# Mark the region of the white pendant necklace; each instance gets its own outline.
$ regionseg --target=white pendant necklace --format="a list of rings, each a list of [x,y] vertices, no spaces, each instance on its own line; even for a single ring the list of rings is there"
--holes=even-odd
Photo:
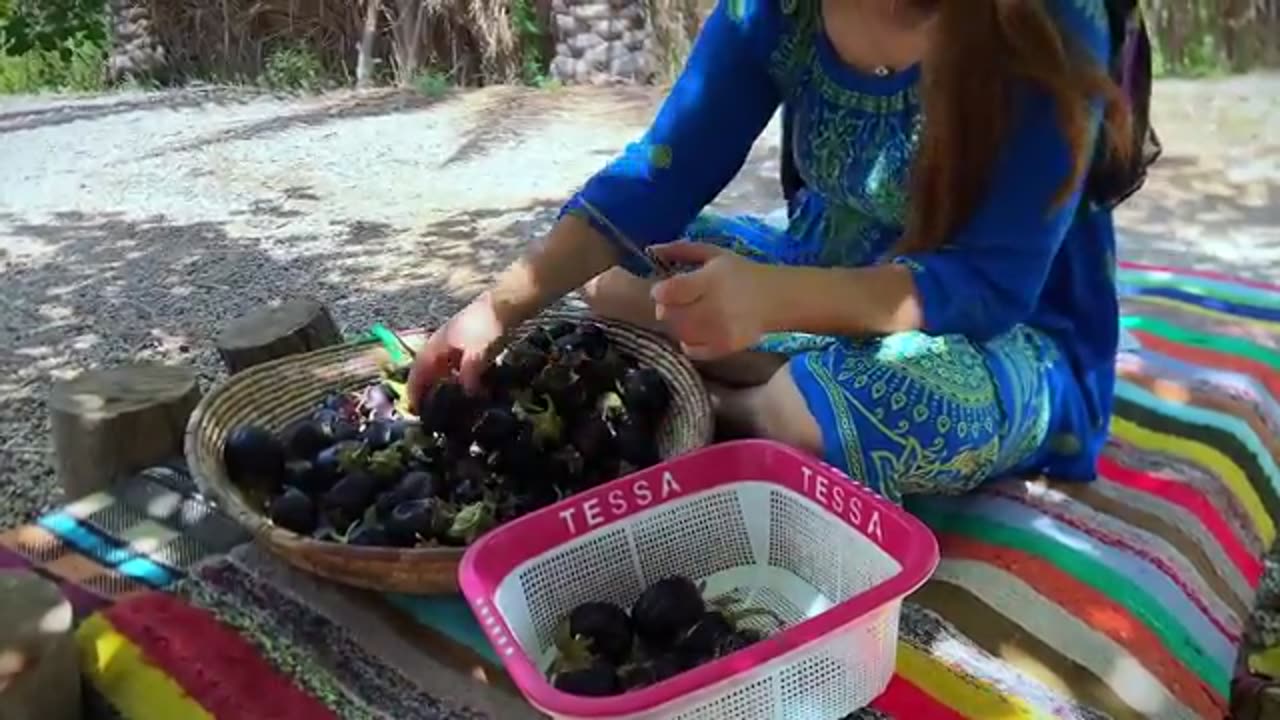
[[[885,77],[889,76],[892,72],[889,66],[884,65],[880,65],[873,68],[873,74],[878,77]]]

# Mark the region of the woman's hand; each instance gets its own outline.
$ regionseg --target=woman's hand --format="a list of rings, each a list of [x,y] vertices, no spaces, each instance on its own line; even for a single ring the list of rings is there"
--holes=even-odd
[[[731,251],[706,243],[677,242],[653,247],[652,251],[662,259],[673,264],[697,264],[698,269],[671,277],[654,285],[650,294],[655,303],[656,315],[690,358],[699,361],[709,361],[747,349],[773,328],[769,310],[783,299],[775,296],[770,286],[775,268],[749,260]]]
[[[411,407],[415,412],[417,403],[430,386],[444,379],[456,370],[460,381],[469,392],[478,392],[481,388],[480,377],[498,349],[497,342],[506,329],[494,309],[490,293],[485,292],[452,317],[432,334],[422,349],[417,353],[407,386]]]

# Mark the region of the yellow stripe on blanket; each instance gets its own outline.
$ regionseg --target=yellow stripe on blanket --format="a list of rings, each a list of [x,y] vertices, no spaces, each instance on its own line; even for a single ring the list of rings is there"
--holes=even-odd
[[[142,651],[121,634],[101,614],[94,614],[85,620],[75,632],[80,652],[82,670],[100,694],[107,699],[120,715],[130,720],[214,720],[212,716],[174,680],[162,671],[150,666]]]
[[[1276,539],[1276,527],[1274,521],[1269,515],[1259,495],[1249,482],[1243,470],[1228,457],[1216,449],[1202,443],[1175,435],[1164,434],[1148,429],[1121,417],[1113,416],[1111,422],[1111,433],[1144,450],[1170,452],[1208,470],[1221,478],[1241,504],[1265,546],[1270,547]]]
[[[1025,700],[1001,693],[994,687],[982,681],[964,677],[951,668],[904,641],[899,641],[896,662],[896,670],[899,675],[943,705],[971,720],[1037,720],[1051,717],[1040,712]]]

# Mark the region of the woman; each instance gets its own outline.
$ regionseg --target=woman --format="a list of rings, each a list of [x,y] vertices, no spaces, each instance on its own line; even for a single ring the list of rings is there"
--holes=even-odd
[[[722,422],[814,452],[895,501],[907,493],[962,493],[993,475],[1016,472],[1087,481],[1107,432],[1118,328],[1111,216],[1091,206],[1081,189],[1096,141],[1120,149],[1128,116],[1104,70],[1109,40],[1104,0],[723,0],[706,23],[686,66],[645,137],[584,184],[548,236],[430,339],[412,374],[413,397],[452,368],[473,388],[501,333],[581,285],[596,312],[665,330],[707,371]],[[793,109],[795,163],[809,188],[794,201],[785,233],[752,220],[698,216],[739,170],[752,144],[782,102]],[[663,261],[698,266],[664,281],[651,280],[635,246],[650,248]]]

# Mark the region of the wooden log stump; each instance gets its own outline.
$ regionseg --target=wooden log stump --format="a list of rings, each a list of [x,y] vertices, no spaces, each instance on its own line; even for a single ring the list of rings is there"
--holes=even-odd
[[[234,374],[255,365],[286,356],[340,344],[344,341],[332,317],[323,304],[311,299],[295,299],[278,306],[264,308],[227,323],[214,342],[229,373]]]
[[[52,432],[55,469],[67,497],[77,498],[106,488],[119,479],[182,454],[186,423],[201,398],[196,372],[190,368],[140,363],[86,372],[72,379],[54,385],[48,402]]]
[[[0,720],[79,720],[82,714],[79,654],[74,635],[72,606],[54,583],[29,571],[0,570]]]

